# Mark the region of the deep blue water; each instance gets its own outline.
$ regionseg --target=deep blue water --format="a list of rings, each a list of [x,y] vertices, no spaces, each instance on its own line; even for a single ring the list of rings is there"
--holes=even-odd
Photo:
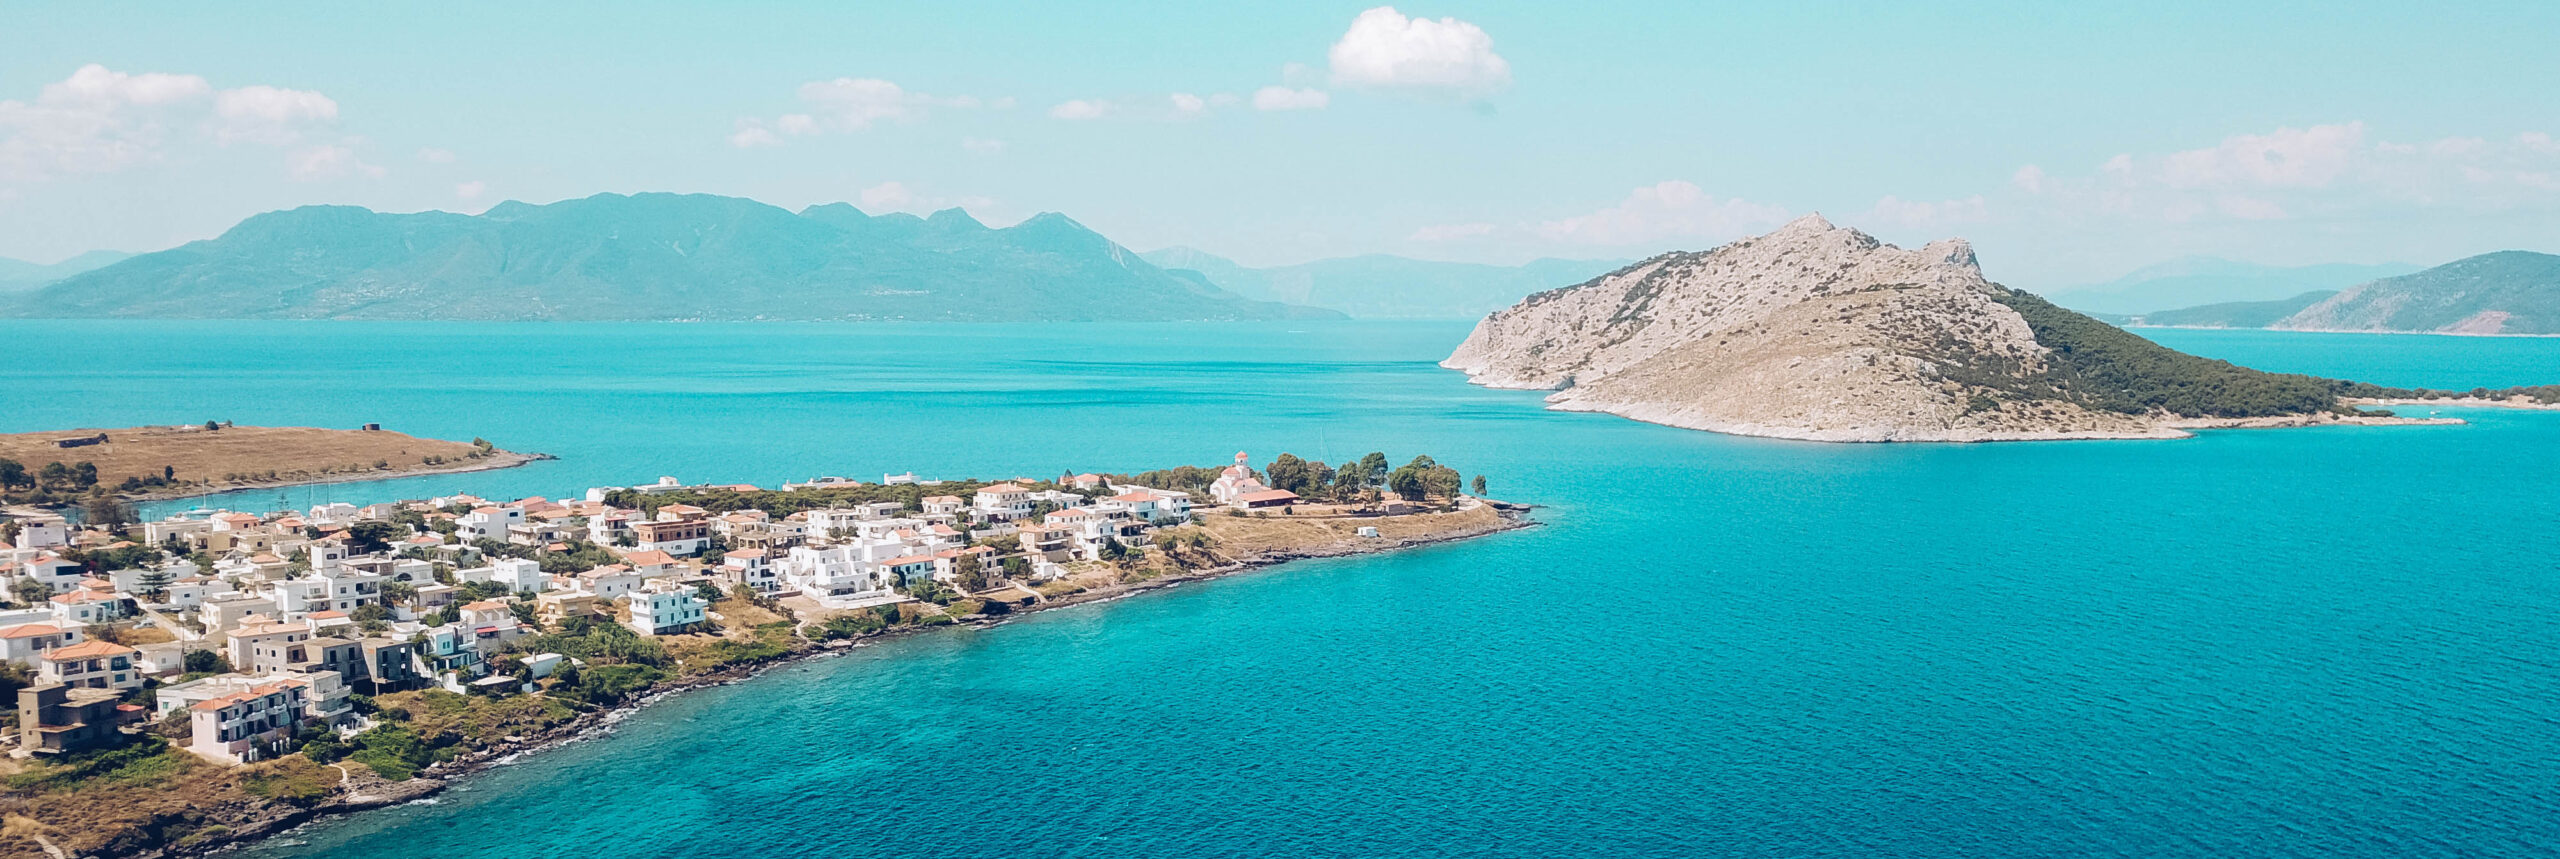
[[[454,491],[561,494],[596,482],[757,480],[907,469],[953,476],[1125,469],[1287,450],[1321,458],[1426,452],[1491,482],[1496,496],[1545,504],[1540,529],[1384,556],[1305,563],[1137,598],[883,644],[647,709],[614,734],[471,779],[439,801],[323,824],[253,855],[376,857],[1148,856],[2544,856],[2560,848],[2559,414],[2465,410],[2472,426],[2212,432],[2189,441],[1829,446],[1726,437],[1540,409],[1536,393],[1477,390],[1434,366],[1464,325],[1122,326],[451,325],[6,322],[0,333],[0,430],[203,420],[388,427],[561,454],[563,460],[505,472],[330,488],[309,495],[364,500]],[[2560,380],[2560,341],[2146,331],[2184,349],[2279,368],[2452,388]]]

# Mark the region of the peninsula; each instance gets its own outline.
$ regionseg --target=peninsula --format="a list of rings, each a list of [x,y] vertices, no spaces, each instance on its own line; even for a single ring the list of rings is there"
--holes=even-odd
[[[0,434],[0,501],[38,506],[74,505],[103,492],[128,501],[189,497],[242,489],[276,487],[498,469],[550,457],[502,450],[482,439],[460,442],[420,438],[370,425],[360,429],[236,426],[223,421],[198,424]]]
[[[1744,435],[1843,442],[2178,438],[2202,428],[2460,422],[2361,411],[2343,397],[2390,398],[2411,392],[2300,375],[2266,373],[2180,352],[1984,278],[1969,244],[1949,239],[1907,251],[1809,215],[1769,234],[1703,252],[1666,254],[1573,287],[1541,293],[1485,318],[1443,364],[1491,387],[1550,390],[1551,409],[1604,412],[1672,426]]]
[[[108,527],[37,515],[0,522],[14,595],[27,606],[0,609],[0,677],[18,704],[11,757],[0,760],[0,840],[20,855],[190,856],[281,831],[319,815],[411,801],[493,761],[601,732],[619,712],[683,690],[742,679],[789,659],[838,651],[862,640],[944,627],[996,625],[1012,615],[1108,599],[1306,557],[1363,554],[1526,527],[1526,509],[1484,498],[1485,484],[1423,455],[1394,468],[1382,452],[1333,466],[1283,453],[1258,469],[1241,453],[1221,467],[998,480],[923,480],[908,472],[868,482],[826,476],[773,489],[740,484],[593,487],[574,500],[491,500],[468,495],[264,513],[223,512]]]

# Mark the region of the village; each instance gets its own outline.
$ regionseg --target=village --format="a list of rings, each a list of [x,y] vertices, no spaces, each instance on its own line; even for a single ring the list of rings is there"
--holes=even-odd
[[[75,756],[149,735],[204,760],[231,767],[301,752],[324,763],[351,755],[392,779],[451,756],[387,743],[408,713],[382,703],[408,692],[489,701],[524,695],[561,714],[613,704],[663,680],[894,629],[983,619],[1169,573],[1239,566],[1248,554],[1331,540],[1334,551],[1438,535],[1430,516],[1494,518],[1491,503],[1462,491],[1457,472],[1423,457],[1390,472],[1381,454],[1335,468],[1285,455],[1257,471],[1243,452],[1222,469],[1178,468],[1130,477],[1085,473],[992,482],[920,480],[911,472],[868,483],[831,476],[781,486],[653,484],[590,488],[573,501],[534,497],[500,501],[462,494],[361,506],[339,503],[261,514],[208,509],[113,528],[84,526],[45,512],[0,522],[0,564],[21,607],[0,610],[0,674],[18,683],[13,756],[22,760]],[[1284,522],[1300,536],[1262,537]]]

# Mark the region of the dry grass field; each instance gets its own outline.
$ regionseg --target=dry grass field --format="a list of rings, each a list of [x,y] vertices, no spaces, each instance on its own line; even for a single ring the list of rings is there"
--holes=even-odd
[[[232,427],[208,431],[199,426],[70,430],[0,435],[0,457],[23,463],[31,473],[52,462],[96,464],[100,486],[115,487],[128,478],[158,478],[172,469],[178,482],[248,485],[318,479],[343,474],[352,477],[369,473],[462,468],[481,462],[469,458],[477,449],[472,443],[423,439],[392,431],[339,430],[303,427]],[[104,432],[107,443],[67,448],[55,444],[60,439],[96,436]]]

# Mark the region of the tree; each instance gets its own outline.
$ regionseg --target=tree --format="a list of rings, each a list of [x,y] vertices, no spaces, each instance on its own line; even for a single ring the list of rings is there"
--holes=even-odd
[[[27,468],[21,463],[10,459],[0,458],[0,489],[23,485],[32,486]]]
[[[228,673],[234,669],[220,652],[207,649],[188,650],[183,656],[182,667],[186,673]]]
[[[132,506],[113,496],[101,494],[93,496],[83,503],[83,518],[86,523],[114,530],[133,524],[137,519]]]
[[[983,567],[975,553],[964,553],[954,562],[955,584],[964,593],[973,593],[985,589],[989,583]]]
[[[1264,468],[1268,485],[1274,489],[1296,492],[1304,492],[1312,475],[1312,470],[1307,462],[1293,454],[1283,452]]]
[[[1472,481],[1472,494],[1480,498],[1485,496],[1487,491],[1487,482],[1486,477],[1480,474],[1474,477]]]
[[[51,598],[53,591],[49,585],[33,578],[19,578],[11,586],[12,593],[22,602],[32,605],[42,604]]]
[[[166,568],[155,567],[145,571],[137,580],[138,589],[146,596],[157,599],[165,593],[168,586],[175,581],[175,573]]]
[[[403,527],[388,521],[368,520],[351,525],[348,530],[349,542],[348,549],[351,554],[369,554],[383,551],[389,547],[392,540],[402,536]]]
[[[50,462],[38,471],[39,484],[44,488],[64,487],[70,484],[72,472],[69,467],[58,461]]]
[[[98,482],[98,470],[94,463],[85,461],[77,464],[72,470],[72,477],[77,488],[85,489],[95,486]]]
[[[1364,488],[1377,485],[1389,472],[1389,462],[1382,452],[1372,452],[1363,456],[1358,463],[1356,487]]]
[[[1462,485],[1462,478],[1455,470],[1439,465],[1427,455],[1418,456],[1406,465],[1397,468],[1387,478],[1388,489],[1407,500],[1419,501],[1433,495],[1454,499]]]
[[[163,475],[162,475],[164,483],[170,482],[174,482],[174,466],[164,465]]]

